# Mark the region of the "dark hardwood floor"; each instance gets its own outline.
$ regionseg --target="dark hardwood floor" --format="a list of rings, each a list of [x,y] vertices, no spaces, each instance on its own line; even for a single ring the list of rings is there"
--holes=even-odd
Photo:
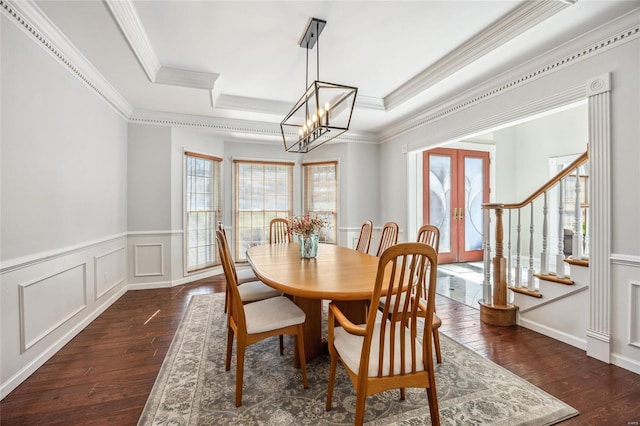
[[[0,402],[0,424],[5,425],[102,425],[135,425],[140,415],[191,295],[223,291],[223,276],[216,277],[169,289],[129,291],[9,395]],[[638,425],[640,421],[640,375],[587,357],[583,351],[521,327],[497,327],[480,323],[477,310],[439,295],[436,309],[443,322],[441,331],[576,408],[581,414],[562,425]]]

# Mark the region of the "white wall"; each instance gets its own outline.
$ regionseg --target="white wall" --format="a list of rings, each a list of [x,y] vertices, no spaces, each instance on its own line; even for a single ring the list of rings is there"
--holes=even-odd
[[[583,57],[584,47],[616,34],[633,21],[637,25],[638,13],[623,18],[624,26],[614,23],[536,59],[535,63],[525,64],[456,99],[461,104],[470,99],[476,99],[459,109],[449,107],[449,113],[432,120],[427,120],[423,126],[389,139],[381,148],[381,197],[385,202],[382,211],[385,216],[407,217],[405,196],[408,185],[394,172],[404,165],[402,145],[407,145],[408,150],[418,150],[443,142],[478,133],[508,121],[581,99],[573,93],[580,93],[586,98],[586,81],[609,72],[612,77],[611,106],[611,202],[611,291],[601,303],[610,299],[612,317],[610,350],[613,363],[640,371],[640,345],[629,336],[637,337],[640,321],[639,309],[632,310],[629,300],[632,294],[639,300],[636,283],[640,281],[640,228],[635,212],[640,211],[640,192],[637,184],[640,180],[640,143],[639,111],[638,95],[640,91],[638,75],[640,59],[640,42],[637,37],[626,40]],[[542,68],[549,64],[571,55],[573,51],[578,59],[559,66]],[[532,77],[523,78],[540,69],[545,69]],[[518,84],[506,86],[506,82],[519,80]],[[490,96],[481,95],[492,92]]]
[[[0,22],[2,59],[1,64],[1,213],[0,228],[1,329],[2,341],[0,357],[1,397],[7,394],[124,292],[126,288],[127,172],[127,122],[55,58],[32,40],[3,15]]]

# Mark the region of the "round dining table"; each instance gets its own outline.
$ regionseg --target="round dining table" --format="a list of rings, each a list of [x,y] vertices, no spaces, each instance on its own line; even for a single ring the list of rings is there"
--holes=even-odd
[[[264,283],[293,297],[294,302],[305,312],[306,318],[304,326],[305,359],[309,361],[322,353],[322,300],[332,300],[350,320],[357,324],[366,322],[367,306],[375,283],[379,258],[345,247],[328,244],[319,244],[317,256],[312,259],[301,259],[297,243],[283,243],[254,246],[247,251],[247,259],[256,275]]]

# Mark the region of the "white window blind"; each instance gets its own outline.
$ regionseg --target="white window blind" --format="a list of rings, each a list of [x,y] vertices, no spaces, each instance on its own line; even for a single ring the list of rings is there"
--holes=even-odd
[[[337,240],[337,190],[338,186],[337,175],[337,162],[331,162],[303,163],[303,190],[304,209],[305,213],[312,215],[316,215],[324,219],[332,225],[328,228],[325,228],[320,236],[320,240],[327,243],[335,244]]]
[[[215,232],[217,223],[222,217],[222,211],[221,158],[214,157],[190,152],[185,152],[186,234],[186,245],[187,271],[192,272],[219,264],[216,245]]]
[[[234,160],[235,178],[235,252],[237,261],[246,260],[246,251],[253,246],[268,243],[269,239],[269,226],[272,219],[278,217],[290,217],[292,213],[292,205],[293,193],[292,184],[294,163],[280,162],[256,162],[240,160]]]

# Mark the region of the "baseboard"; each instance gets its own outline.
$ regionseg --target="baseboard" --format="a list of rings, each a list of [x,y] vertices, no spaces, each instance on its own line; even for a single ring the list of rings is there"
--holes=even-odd
[[[630,371],[640,375],[640,360],[634,360],[612,352],[611,357],[612,364]]]
[[[219,266],[211,269],[206,272],[189,275],[176,280],[151,282],[137,283],[128,283],[128,290],[143,290],[148,289],[169,288],[184,284],[218,275],[223,273],[222,268]],[[240,266],[238,270],[242,269]]]
[[[70,330],[56,342],[47,349],[39,354],[35,359],[30,362],[0,386],[0,400],[5,397],[23,382],[65,345],[70,341],[108,308],[123,295],[127,292],[128,288],[125,284],[112,296],[103,302],[90,314]]]
[[[529,329],[562,342],[583,350],[586,350],[586,340],[560,331],[539,323],[518,316],[518,325],[522,326]]]

